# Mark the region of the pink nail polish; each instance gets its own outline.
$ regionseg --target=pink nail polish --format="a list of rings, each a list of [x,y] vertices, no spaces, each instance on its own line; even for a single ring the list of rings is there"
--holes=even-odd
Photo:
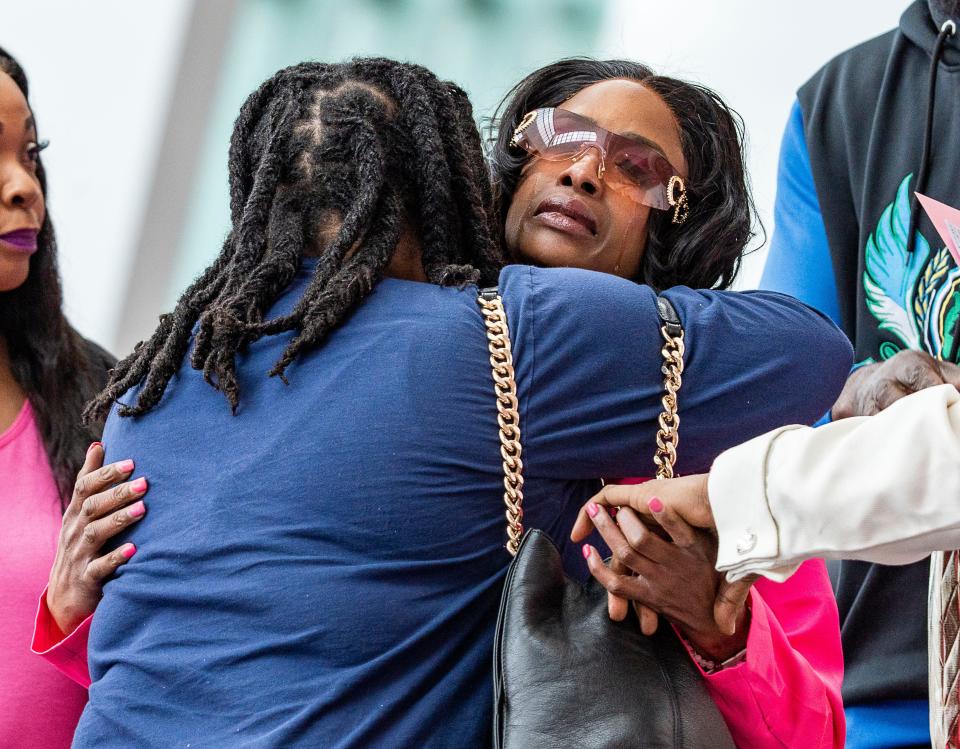
[[[124,549],[122,553],[125,558],[129,559],[135,554],[137,550],[135,546],[131,544],[128,548]]]
[[[132,471],[134,467],[134,460],[125,460],[118,462],[117,467],[119,471],[124,473]]]
[[[147,486],[147,482],[144,477],[140,477],[131,483],[131,489],[136,493],[141,493],[146,491]]]
[[[102,443],[98,441],[94,441],[96,442],[91,443],[89,447],[88,448],[87,453],[91,452],[94,448],[99,447],[97,446],[102,447]]]
[[[615,507],[611,507],[608,512],[611,517],[614,518],[616,517],[619,508]]]
[[[141,500],[134,504],[128,509],[128,513],[130,517],[134,518],[141,517],[145,512],[145,507],[144,502]]]
[[[582,547],[582,552],[585,559],[589,559],[591,552],[591,548],[589,545],[585,544]]]
[[[598,513],[600,508],[596,503],[590,502],[587,506],[587,512],[590,518],[595,517]]]
[[[653,512],[658,513],[663,511],[664,507],[663,502],[658,498],[654,497],[649,500],[648,505],[649,509]]]

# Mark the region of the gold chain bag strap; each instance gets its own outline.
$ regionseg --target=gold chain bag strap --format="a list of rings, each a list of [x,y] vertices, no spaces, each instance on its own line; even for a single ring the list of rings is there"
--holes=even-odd
[[[484,318],[496,401],[504,482],[504,499],[508,538],[506,548],[511,555],[516,555],[523,533],[523,467],[519,407],[508,322],[501,298],[496,288],[487,288],[480,291],[478,302]],[[663,412],[659,416],[654,459],[657,479],[673,478],[679,437],[678,392],[682,383],[684,347],[684,335],[677,312],[663,296],[657,298],[657,305],[662,324],[660,330],[665,343],[660,351],[664,361],[661,370],[664,376]]]
[[[520,436],[520,419],[512,351],[506,314],[501,299],[496,288],[482,289],[477,299],[482,311],[486,330],[496,401],[504,484],[504,499],[508,539],[506,547],[511,556],[516,556],[523,533],[523,477],[522,448]]]
[[[670,627],[660,627],[653,637],[644,636],[633,613],[622,623],[609,620],[606,591],[593,580],[584,585],[566,576],[560,552],[543,531],[524,527],[523,501],[524,487],[519,406],[508,320],[496,288],[480,291],[478,302],[484,322],[496,398],[507,532],[507,550],[512,556],[504,583],[495,632],[493,654],[494,712],[493,749],[527,749],[532,746],[572,746],[600,749],[654,746],[675,749],[734,749],[734,744],[698,670]],[[681,324],[670,303],[661,298],[657,304],[661,322],[664,391],[654,458],[657,478],[671,477],[676,459],[679,423],[677,397],[683,371],[684,339]],[[590,673],[596,678],[582,679],[575,675]]]

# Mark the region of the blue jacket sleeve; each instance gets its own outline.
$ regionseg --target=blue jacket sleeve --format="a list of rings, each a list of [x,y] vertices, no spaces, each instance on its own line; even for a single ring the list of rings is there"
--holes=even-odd
[[[517,316],[513,333],[523,344],[516,364],[524,427],[524,460],[530,476],[577,479],[605,476],[649,476],[663,388],[660,325],[652,289],[610,276],[571,269],[530,269],[532,292],[526,314]],[[726,292],[675,287],[664,292],[676,308],[684,327],[686,353],[682,387],[679,394],[680,446],[677,470],[681,473],[705,471],[720,452],[773,428],[789,423],[811,423],[831,405],[847,377],[853,354],[845,335],[825,316],[790,297],[772,292]]]
[[[760,286],[764,289],[785,293],[795,297],[826,314],[835,322],[839,323],[840,315],[837,288],[824,223],[817,197],[804,134],[802,112],[798,103],[794,102],[781,145],[774,215],[774,232]]]

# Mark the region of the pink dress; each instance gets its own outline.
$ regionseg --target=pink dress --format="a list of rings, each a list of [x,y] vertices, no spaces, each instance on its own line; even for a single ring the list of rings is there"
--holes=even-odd
[[[822,560],[807,561],[788,581],[778,584],[762,578],[751,591],[752,612],[745,663],[705,676],[708,690],[724,718],[739,749],[842,749],[845,741],[845,724],[841,692],[843,665],[838,612],[825,564]]]
[[[0,698],[0,747],[17,747],[21,749],[65,749],[70,746],[75,728],[87,698],[86,690],[45,662],[32,656],[28,646],[37,610],[37,595],[44,589],[55,555],[61,521],[59,496],[30,404],[26,402],[11,426],[0,434],[0,612]]]

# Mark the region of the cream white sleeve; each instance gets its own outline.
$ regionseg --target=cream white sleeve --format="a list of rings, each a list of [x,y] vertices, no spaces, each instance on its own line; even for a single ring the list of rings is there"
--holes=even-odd
[[[727,572],[731,581],[753,572],[782,581],[806,558],[856,559],[886,564],[908,564],[936,551],[960,547],[960,395],[953,386],[943,385],[910,395],[874,417],[844,419],[819,428],[785,427],[725,452],[714,462],[709,481],[709,495],[719,534],[718,569]]]

